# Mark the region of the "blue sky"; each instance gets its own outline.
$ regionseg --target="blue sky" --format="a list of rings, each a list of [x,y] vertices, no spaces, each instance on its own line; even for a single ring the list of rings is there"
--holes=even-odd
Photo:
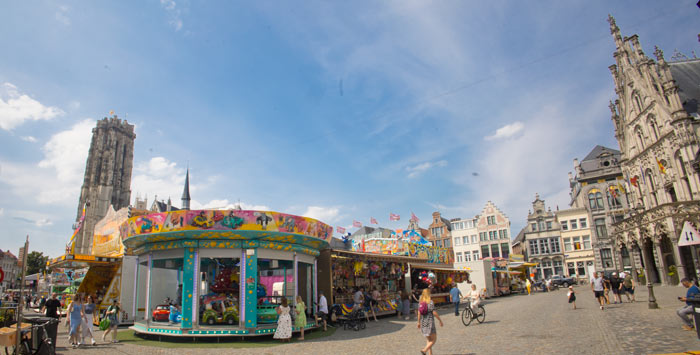
[[[354,218],[366,224],[375,216],[383,227],[404,228],[412,210],[426,227],[434,210],[448,218],[476,216],[488,199],[494,202],[511,218],[513,235],[520,231],[536,191],[553,208],[568,205],[568,175],[574,158],[583,158],[597,143],[616,148],[607,103],[615,95],[608,66],[613,64],[614,45],[606,18],[612,12],[624,35],[638,34],[648,56],[657,44],[670,58],[675,48],[688,55],[697,48],[698,8],[693,1],[549,1],[531,2],[497,1],[207,2],[161,0],[138,2],[81,2],[63,1],[5,2],[0,7],[0,140],[0,248],[16,252],[28,233],[32,249],[59,256],[72,231],[92,127],[111,110],[137,126],[131,200],[138,194],[179,201],[187,163],[191,172],[193,207],[227,207],[240,201],[244,208],[261,208],[311,216],[333,225],[349,227]],[[388,222],[389,212],[401,214],[401,222]]]

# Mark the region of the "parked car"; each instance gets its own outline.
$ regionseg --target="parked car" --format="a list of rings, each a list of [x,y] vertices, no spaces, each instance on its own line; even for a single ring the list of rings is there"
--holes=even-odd
[[[571,285],[574,285],[578,283],[574,277],[567,277],[559,275],[552,275],[550,279],[551,279],[551,284],[554,286],[558,286],[566,288]]]
[[[155,321],[163,321],[167,322],[169,319],[170,312],[170,308],[168,304],[164,304],[162,305],[157,305],[152,314],[152,319]]]

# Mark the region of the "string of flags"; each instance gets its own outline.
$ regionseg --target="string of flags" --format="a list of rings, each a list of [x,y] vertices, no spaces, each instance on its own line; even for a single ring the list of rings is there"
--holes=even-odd
[[[400,221],[401,218],[399,214],[390,213],[389,218],[390,221]],[[339,234],[346,234],[347,230],[346,227],[336,226],[336,232]],[[354,219],[352,225],[355,228],[361,228],[363,223]],[[411,211],[411,221],[419,222],[419,218]],[[378,221],[374,217],[370,217],[370,224],[379,225]]]

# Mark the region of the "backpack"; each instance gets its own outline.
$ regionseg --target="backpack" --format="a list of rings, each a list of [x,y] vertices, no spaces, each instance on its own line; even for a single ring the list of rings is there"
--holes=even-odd
[[[428,304],[425,302],[420,302],[419,307],[419,313],[424,316],[428,314],[429,313],[428,308]]]

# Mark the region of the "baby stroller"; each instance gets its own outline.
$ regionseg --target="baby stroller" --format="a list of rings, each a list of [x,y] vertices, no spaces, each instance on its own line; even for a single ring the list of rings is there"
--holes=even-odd
[[[358,309],[357,307],[352,310],[350,314],[347,315],[345,321],[343,322],[343,326],[345,330],[350,329],[355,329],[353,330],[358,331],[366,328],[366,318],[363,309]]]

